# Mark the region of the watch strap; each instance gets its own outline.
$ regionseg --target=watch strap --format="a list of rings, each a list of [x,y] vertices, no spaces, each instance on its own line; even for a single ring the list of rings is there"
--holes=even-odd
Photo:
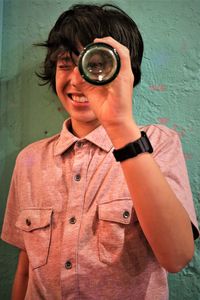
[[[143,131],[141,131],[141,137],[137,140],[128,144],[123,147],[119,149],[115,149],[113,150],[113,154],[116,160],[116,161],[120,161],[120,162],[128,159],[131,158],[135,157],[140,154],[146,152],[151,153],[153,152],[153,148],[145,132]]]

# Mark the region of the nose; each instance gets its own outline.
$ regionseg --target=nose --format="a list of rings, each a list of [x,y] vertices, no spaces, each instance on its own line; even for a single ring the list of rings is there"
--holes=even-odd
[[[71,80],[71,85],[75,87],[77,87],[81,85],[84,81],[79,71],[77,66],[75,67],[74,68],[71,74],[71,78],[70,82]]]

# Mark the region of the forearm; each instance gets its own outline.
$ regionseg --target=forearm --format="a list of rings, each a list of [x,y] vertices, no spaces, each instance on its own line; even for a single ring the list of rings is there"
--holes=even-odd
[[[192,257],[194,249],[194,245],[190,220],[185,210],[170,187],[153,158],[149,153],[145,153],[133,158],[129,159],[121,163],[122,168],[129,188],[130,193],[134,202],[134,206],[141,226],[146,237],[154,253],[161,265],[171,272],[179,271]],[[108,130],[109,135],[113,143],[115,148],[119,148],[132,141],[137,139],[139,130],[136,125],[133,123],[126,128],[121,126],[120,129]],[[124,135],[116,135],[120,130],[124,132]]]
[[[146,153],[127,160],[121,163],[122,167],[140,224],[147,239],[154,253],[161,265],[165,267],[168,271],[174,272],[181,269],[192,257],[194,249],[193,235],[189,218],[185,210],[170,187],[150,153]],[[101,39],[95,40],[108,43],[116,49],[120,57],[121,65],[120,72],[114,81],[104,87],[98,87],[83,83],[81,85],[81,76],[76,77],[76,86],[78,85],[82,91],[84,86],[84,94],[87,98],[94,113],[98,120],[106,130],[113,144],[116,149],[120,148],[133,141],[141,137],[140,131],[135,122],[132,116],[132,89],[134,81],[134,75],[132,71],[129,50],[110,37],[106,37]]]
[[[24,300],[25,298],[28,282],[28,275],[26,276],[27,275],[17,274],[16,272],[16,274],[13,285],[12,291],[12,295],[11,299],[14,300]]]
[[[11,300],[24,300],[25,298],[28,283],[29,273],[29,263],[27,255],[25,251],[21,250],[19,254],[18,263],[18,264],[14,280],[13,284]]]

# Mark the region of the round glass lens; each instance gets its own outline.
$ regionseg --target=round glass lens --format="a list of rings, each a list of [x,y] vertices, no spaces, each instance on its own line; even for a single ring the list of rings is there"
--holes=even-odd
[[[81,67],[82,73],[86,80],[93,81],[97,83],[98,81],[100,85],[100,83],[106,81],[104,82],[110,81],[113,79],[118,71],[118,63],[117,59],[116,54],[112,48],[101,44],[95,43],[87,49],[87,47],[85,51],[81,58]]]

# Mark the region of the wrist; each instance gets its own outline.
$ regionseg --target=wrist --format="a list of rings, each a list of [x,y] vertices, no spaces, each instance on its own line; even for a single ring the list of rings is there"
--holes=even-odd
[[[147,152],[149,153],[153,153],[153,148],[145,132],[143,131],[141,131],[141,137],[137,140],[127,144],[123,147],[119,149],[115,149],[113,150],[113,154],[116,160],[121,162],[128,159],[133,158],[140,154]]]
[[[140,130],[134,121],[135,120],[131,120],[120,124],[109,126],[106,128],[105,128],[110,139],[115,149],[117,149],[121,148],[127,144],[134,141],[138,140],[141,136],[141,134]]]

